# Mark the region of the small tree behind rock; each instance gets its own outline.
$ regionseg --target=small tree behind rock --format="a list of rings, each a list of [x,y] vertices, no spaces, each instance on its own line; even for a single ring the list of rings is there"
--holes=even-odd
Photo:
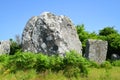
[[[12,55],[16,53],[17,51],[21,50],[21,39],[19,35],[16,35],[15,38],[16,40],[15,41],[12,39],[10,39],[11,44],[10,47],[10,55]]]

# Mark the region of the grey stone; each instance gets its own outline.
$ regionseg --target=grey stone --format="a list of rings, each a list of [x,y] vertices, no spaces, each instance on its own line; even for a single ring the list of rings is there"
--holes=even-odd
[[[45,12],[43,13],[39,16],[35,16],[30,19],[27,23],[25,28],[24,29],[22,36],[22,47],[24,51],[29,51],[37,53],[41,52],[47,54],[55,54],[57,53],[61,55],[65,55],[63,54],[67,51],[73,50],[76,50],[77,52],[82,54],[81,48],[82,49],[81,43],[78,37],[75,26],[73,24],[69,18],[65,16],[61,15],[62,16],[57,16],[53,14],[48,12]]]
[[[101,63],[105,61],[106,59],[107,52],[107,48],[108,44],[107,41],[98,40],[88,39],[87,43],[86,44],[86,50],[85,57],[92,61],[94,61],[98,63]]]
[[[10,52],[10,41],[0,41],[0,55],[3,54],[9,54]]]
[[[111,56],[111,60],[120,60],[120,56],[117,54],[112,54]]]

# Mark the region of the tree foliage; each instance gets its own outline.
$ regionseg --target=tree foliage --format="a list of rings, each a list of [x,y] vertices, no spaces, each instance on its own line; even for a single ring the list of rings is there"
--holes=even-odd
[[[85,30],[84,24],[80,25],[77,25],[76,27],[79,38],[82,43],[83,52],[82,50],[83,54],[84,56],[86,45],[86,41],[89,39],[99,39],[96,33],[94,32],[90,33]]]
[[[10,44],[11,42],[10,47],[10,55],[16,54],[15,53],[19,50],[21,50],[21,44],[19,44],[15,41],[12,39],[10,39]]]
[[[99,35],[106,36],[112,34],[117,34],[118,33],[117,30],[114,29],[114,27],[105,27],[105,28],[99,31]]]

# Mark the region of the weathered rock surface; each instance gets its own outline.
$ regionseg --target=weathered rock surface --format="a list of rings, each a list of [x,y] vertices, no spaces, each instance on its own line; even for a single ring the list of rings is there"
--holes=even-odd
[[[37,53],[42,52],[46,54],[51,54],[49,55],[53,54],[58,53],[61,55],[64,55],[65,52],[71,50],[75,50],[79,53],[82,53],[81,48],[82,50],[81,42],[79,40],[75,27],[72,23],[70,19],[68,17],[61,15],[62,16],[57,16],[53,14],[48,12],[45,12],[43,13],[39,16],[35,16],[30,19],[27,23],[22,35],[22,47],[24,51],[29,51]]]
[[[103,62],[106,60],[107,50],[107,45],[108,45],[107,41],[97,40],[89,39],[86,44],[86,50],[85,57],[86,57],[90,60],[94,61],[98,63],[102,63]]]
[[[10,52],[10,41],[0,41],[0,55],[3,54],[9,54]]]

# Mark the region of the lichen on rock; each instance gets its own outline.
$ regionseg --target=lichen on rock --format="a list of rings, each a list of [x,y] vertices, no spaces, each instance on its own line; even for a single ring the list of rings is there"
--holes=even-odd
[[[24,29],[22,36],[22,47],[24,51],[29,51],[37,53],[41,52],[45,54],[55,54],[57,53],[61,55],[64,55],[66,51],[75,50],[79,53],[83,54],[82,53],[82,46],[77,34],[75,26],[73,24],[69,18],[65,16],[61,15],[62,16],[57,16],[49,12],[45,12],[43,13],[39,16],[35,16],[30,19],[27,23]]]

